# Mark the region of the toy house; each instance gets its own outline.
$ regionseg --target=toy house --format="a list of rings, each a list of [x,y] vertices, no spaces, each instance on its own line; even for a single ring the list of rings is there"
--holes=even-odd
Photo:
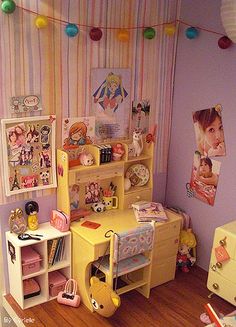
[[[233,311],[236,305],[235,262],[236,258],[235,199],[235,128],[236,114],[234,108],[236,74],[235,53],[236,4],[231,0],[165,0],[101,1],[77,0],[72,1],[2,0],[0,15],[0,117],[1,121],[0,188],[0,265],[0,294],[1,320],[3,325],[14,323],[19,327],[33,322],[38,326],[57,326],[59,318],[63,326],[75,326],[81,324],[106,326],[108,321],[95,312],[89,294],[90,277],[96,273],[104,283],[104,275],[91,264],[109,254],[108,239],[104,236],[106,231],[123,232],[143,224],[136,221],[132,204],[161,203],[168,218],[167,222],[155,222],[155,235],[148,266],[139,272],[132,271],[125,280],[132,279],[139,291],[127,289],[129,293],[120,294],[121,304],[108,322],[112,325],[139,326],[145,321],[151,326],[201,326],[211,323],[200,319],[207,303],[224,315]],[[74,308],[57,303],[57,296],[71,277],[77,282],[82,304]],[[180,248],[180,229],[195,233],[196,241]],[[37,201],[39,212],[24,212],[27,201]],[[39,222],[38,229],[32,230],[27,227],[27,220]],[[57,229],[50,224],[53,209],[57,220]],[[144,285],[139,284],[138,279],[149,281]],[[112,291],[117,290],[114,283],[110,281]],[[146,287],[148,292],[142,292],[142,287]],[[142,293],[149,294],[148,301]]]

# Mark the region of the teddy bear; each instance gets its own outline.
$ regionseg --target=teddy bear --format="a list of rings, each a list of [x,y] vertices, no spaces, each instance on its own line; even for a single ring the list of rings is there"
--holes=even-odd
[[[99,314],[105,317],[109,317],[112,316],[120,305],[121,301],[119,296],[107,283],[100,281],[97,277],[93,276],[90,280],[89,296],[90,296],[92,306],[95,311]]]

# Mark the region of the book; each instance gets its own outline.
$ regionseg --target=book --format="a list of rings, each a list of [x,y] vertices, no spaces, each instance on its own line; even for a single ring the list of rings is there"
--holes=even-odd
[[[50,251],[48,258],[48,266],[51,267],[53,263],[53,261],[55,254],[57,246],[59,239],[53,239]]]
[[[161,203],[151,202],[150,201],[150,205],[151,206],[140,209],[137,209],[137,208],[134,204],[133,208],[136,219],[140,222],[151,221],[153,220],[157,222],[163,222],[168,221],[168,218],[163,207]]]

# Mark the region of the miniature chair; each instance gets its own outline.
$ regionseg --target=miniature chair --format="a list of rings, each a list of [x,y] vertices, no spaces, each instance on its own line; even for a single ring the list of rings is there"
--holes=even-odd
[[[93,262],[93,265],[105,275],[105,280],[113,289],[113,281],[115,278],[115,284],[114,289],[119,295],[134,289],[136,289],[143,295],[148,298],[150,293],[151,265],[152,267],[152,255],[154,235],[154,223],[146,223],[148,224],[143,224],[134,229],[120,233],[111,232],[110,237],[111,237],[110,244],[110,254],[98,259],[97,261]],[[122,287],[117,288],[117,278],[122,276],[122,281],[125,281],[126,285]]]

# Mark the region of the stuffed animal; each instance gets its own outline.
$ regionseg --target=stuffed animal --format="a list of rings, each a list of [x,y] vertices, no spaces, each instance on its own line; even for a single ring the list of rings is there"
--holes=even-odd
[[[93,276],[90,280],[89,297],[90,295],[92,305],[94,310],[99,314],[105,317],[109,317],[113,315],[118,307],[119,307],[121,302],[120,299],[119,295],[115,293],[112,289],[107,283],[100,281],[97,277]]]
[[[181,230],[180,235],[179,247],[178,251],[177,258],[176,266],[184,272],[189,272],[189,267],[190,267],[196,262],[196,258],[195,257],[191,255],[191,250],[196,247],[196,239],[194,234],[193,234],[191,229],[186,229],[188,230]]]

